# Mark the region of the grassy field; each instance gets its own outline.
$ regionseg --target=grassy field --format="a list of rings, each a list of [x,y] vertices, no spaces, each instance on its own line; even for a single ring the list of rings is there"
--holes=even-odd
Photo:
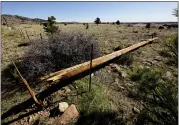
[[[126,24],[117,25],[107,24],[101,24],[97,26],[96,24],[89,24],[89,30],[82,24],[70,24],[66,25],[60,24],[59,27],[60,31],[67,32],[75,32],[80,31],[90,35],[99,43],[101,53],[104,55],[108,54],[114,51],[114,49],[121,45],[124,48],[133,44],[146,40],[150,38],[152,33],[156,33],[159,39],[148,45],[131,52],[133,60],[132,61],[132,65],[128,66],[121,65],[117,62],[115,62],[120,68],[126,76],[121,75],[118,73],[110,71],[108,66],[96,72],[92,79],[93,87],[93,91],[86,94],[78,99],[70,95],[67,95],[68,98],[62,99],[60,101],[64,100],[70,103],[75,103],[77,107],[80,112],[88,112],[84,115],[88,115],[94,112],[103,111],[113,111],[117,112],[123,118],[124,122],[119,124],[134,124],[135,120],[137,116],[133,111],[134,106],[141,110],[141,103],[133,98],[129,96],[129,90],[134,87],[134,83],[127,74],[129,70],[133,67],[137,66],[150,68],[151,69],[156,68],[161,69],[164,74],[169,72],[171,77],[177,81],[178,74],[177,67],[171,64],[167,64],[167,57],[161,56],[160,51],[162,50],[165,43],[170,36],[176,34],[178,29],[158,29],[158,26],[156,25],[149,29],[145,29],[145,25],[137,25],[129,26]],[[1,30],[2,34],[2,60],[1,67],[2,71],[6,69],[9,64],[11,64],[10,59],[14,60],[18,60],[18,58],[22,58],[28,46],[22,47],[17,47],[21,43],[28,43],[29,41],[26,32],[28,33],[30,40],[40,39],[40,32],[43,38],[46,38],[44,31],[42,26],[37,24],[29,25],[31,24],[22,24],[20,25],[16,25],[9,29],[3,25]],[[9,92],[7,87],[2,82],[2,91],[1,95],[2,99],[1,106],[1,112],[3,113],[15,105],[29,98],[30,96],[27,91],[20,92],[15,86]],[[88,90],[88,78],[84,78],[74,82],[78,85],[78,90],[81,91],[85,88],[85,90]],[[34,88],[36,93],[39,92],[39,88],[45,87],[47,85],[43,85],[36,88]],[[54,95],[54,101],[58,100],[61,95]],[[21,29],[25,36],[25,40],[18,30]],[[74,88],[71,93],[76,91]],[[89,107],[90,104],[93,107]],[[81,122],[74,122],[77,123]]]

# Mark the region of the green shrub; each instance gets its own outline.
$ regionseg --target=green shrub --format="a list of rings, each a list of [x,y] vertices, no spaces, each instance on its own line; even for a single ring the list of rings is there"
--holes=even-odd
[[[83,78],[85,79],[79,80],[77,82],[78,90],[79,92],[77,93],[87,92],[83,94],[82,95],[80,99],[80,102],[78,106],[78,110],[81,112],[84,112],[85,114],[89,114],[93,112],[100,112],[100,111],[102,112],[111,110],[113,108],[111,103],[113,103],[108,100],[109,93],[105,87],[97,85],[96,83],[92,83],[91,86],[92,84],[91,89],[91,91],[88,91],[88,81],[89,83],[88,79]]]
[[[58,29],[58,26],[55,26],[56,22],[55,20],[57,19],[53,16],[50,17],[49,16],[47,22],[43,23],[43,26],[45,27],[43,27],[45,31],[46,32],[48,33],[46,34],[51,34],[51,35],[55,33],[57,33]]]
[[[94,22],[95,23],[98,25],[99,24],[101,24],[100,18],[98,17],[97,17]]]
[[[146,124],[146,125],[150,124],[171,125],[177,125],[178,119],[178,98],[177,81],[175,80],[170,80],[163,76],[163,72],[161,70],[155,69],[142,68],[138,67],[134,67],[129,71],[129,75],[131,80],[136,82],[136,92],[133,92],[134,96],[136,99],[144,102],[143,105],[144,107],[141,113],[138,117],[136,124],[138,125],[142,125]]]
[[[170,36],[164,45],[162,51],[158,52],[163,56],[166,57],[170,60],[167,61],[171,64],[175,64],[177,67],[178,61],[178,34]]]

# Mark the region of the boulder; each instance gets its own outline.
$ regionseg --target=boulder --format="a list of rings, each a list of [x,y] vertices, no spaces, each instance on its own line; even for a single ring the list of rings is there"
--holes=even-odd
[[[79,116],[79,114],[77,110],[75,105],[73,104],[68,108],[67,108],[63,114],[54,121],[54,125],[67,125],[73,121],[71,120],[74,120],[78,118]]]

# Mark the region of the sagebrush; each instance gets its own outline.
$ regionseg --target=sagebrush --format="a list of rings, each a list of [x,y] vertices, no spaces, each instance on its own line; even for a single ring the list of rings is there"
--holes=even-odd
[[[86,61],[89,61],[91,57],[90,55],[91,53],[91,44],[93,44],[93,58],[99,57],[100,53],[99,47],[97,41],[95,41],[92,37],[87,35],[80,32],[62,33],[61,31],[61,33],[51,36],[49,36],[49,38],[45,40],[41,40],[41,39],[31,41],[31,45],[27,48],[22,59],[18,61],[15,62],[23,76],[24,76],[29,83],[33,83],[35,81],[41,76],[46,75],[52,72],[53,72],[79,64]],[[8,82],[8,83],[13,84],[12,80],[13,82],[15,79],[15,84],[19,78],[15,69],[13,65],[11,65],[3,72],[7,75],[4,76],[2,80],[4,85]]]

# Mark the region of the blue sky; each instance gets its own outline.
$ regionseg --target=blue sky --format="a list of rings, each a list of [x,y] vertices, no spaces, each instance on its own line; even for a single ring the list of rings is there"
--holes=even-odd
[[[122,22],[146,22],[155,21],[159,22],[166,21],[177,21],[177,18],[172,15],[173,8],[177,8],[178,3],[176,2],[59,2],[35,2],[31,1],[33,2],[2,2],[2,14],[8,14],[24,16],[34,18],[38,18],[47,19],[48,16],[55,16],[58,22],[59,21],[70,21],[89,22],[93,22],[97,16],[98,17],[100,18],[102,22],[113,22],[117,20],[119,20]]]

